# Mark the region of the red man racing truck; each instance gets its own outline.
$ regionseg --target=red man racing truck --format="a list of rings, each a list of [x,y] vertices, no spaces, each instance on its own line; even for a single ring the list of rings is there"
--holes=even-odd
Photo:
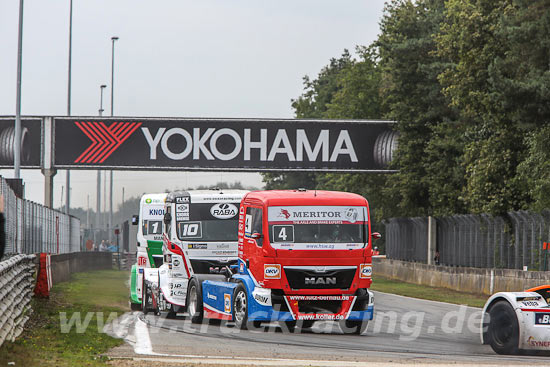
[[[346,332],[362,333],[373,316],[374,298],[370,290],[372,270],[372,242],[381,236],[377,233],[371,233],[368,202],[362,196],[350,193],[323,191],[309,191],[301,189],[292,191],[258,191],[248,193],[241,202],[239,213],[238,247],[238,266],[233,266],[226,281],[206,280],[189,295],[189,299],[198,302],[191,307],[206,318],[234,321],[237,327],[245,328],[265,322],[279,321],[292,328],[299,322],[304,327],[311,327],[316,320],[330,320],[339,321]]]

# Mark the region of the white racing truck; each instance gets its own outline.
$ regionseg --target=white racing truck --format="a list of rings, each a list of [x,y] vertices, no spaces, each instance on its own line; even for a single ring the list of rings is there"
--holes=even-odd
[[[130,288],[130,303],[132,310],[140,310],[142,302],[141,298],[144,269],[151,268],[157,268],[161,266],[163,261],[162,244],[162,230],[166,193],[161,193],[157,194],[144,194],[140,201],[139,214],[132,217],[132,224],[138,225],[136,263],[131,267]]]
[[[162,311],[168,311],[167,317],[175,317],[176,313],[187,311],[193,316],[203,310],[187,310],[187,305],[191,302],[187,299],[188,289],[199,286],[205,280],[223,280],[230,266],[237,264],[238,254],[238,229],[239,207],[241,200],[248,191],[242,190],[197,190],[173,192],[167,195],[165,202],[165,211],[163,223],[163,247],[164,263],[157,269],[153,268],[145,269],[142,291],[142,309],[144,313],[153,312],[158,315]]]

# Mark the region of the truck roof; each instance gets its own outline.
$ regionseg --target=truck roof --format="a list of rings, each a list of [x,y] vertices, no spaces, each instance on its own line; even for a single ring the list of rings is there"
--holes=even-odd
[[[165,199],[167,195],[166,193],[147,193],[142,195],[141,200],[141,204],[159,204],[163,205],[165,201]],[[150,199],[149,202],[145,200]]]
[[[367,201],[363,196],[353,193],[333,191],[313,190],[298,189],[296,190],[277,190],[255,191],[248,193],[244,198],[251,201],[258,200],[270,206],[297,206],[306,205],[304,206],[325,205],[354,206],[361,206],[368,205]]]
[[[189,197],[195,202],[200,202],[227,201],[240,202],[241,198],[248,192],[247,190],[227,189],[211,189],[209,190],[184,190],[174,191],[168,194],[166,198],[166,202],[174,202],[176,197]]]

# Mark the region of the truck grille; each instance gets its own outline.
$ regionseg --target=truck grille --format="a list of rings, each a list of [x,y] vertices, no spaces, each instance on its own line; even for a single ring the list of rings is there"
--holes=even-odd
[[[355,268],[350,269],[332,270],[321,273],[312,270],[294,269],[285,268],[284,271],[290,286],[293,289],[349,289],[354,278],[356,270]]]

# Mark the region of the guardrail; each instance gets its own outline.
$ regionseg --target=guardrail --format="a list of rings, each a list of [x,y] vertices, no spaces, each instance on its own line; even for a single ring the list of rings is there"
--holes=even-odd
[[[0,347],[5,340],[12,341],[22,333],[25,324],[29,318],[29,311],[31,311],[30,301],[33,293],[34,283],[33,275],[35,271],[36,267],[34,263],[35,255],[16,255],[4,261],[0,262]]]

